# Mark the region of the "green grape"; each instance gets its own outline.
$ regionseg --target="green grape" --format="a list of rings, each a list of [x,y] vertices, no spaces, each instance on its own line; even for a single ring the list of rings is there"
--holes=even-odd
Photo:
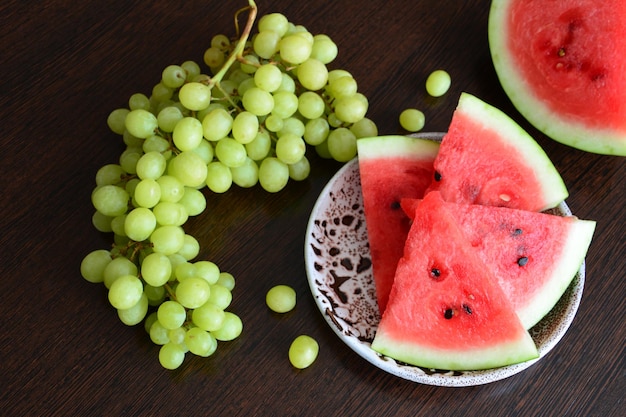
[[[157,117],[158,128],[164,132],[172,132],[177,123],[184,117],[181,111],[178,107],[172,106],[167,106],[158,112]]]
[[[201,122],[194,117],[185,117],[176,124],[172,133],[172,138],[175,146],[182,151],[191,151],[199,146],[203,138],[203,127]]]
[[[337,118],[336,114],[333,112],[329,114],[328,113],[327,120],[328,122],[331,127],[335,128],[340,127],[343,125],[343,121]]]
[[[144,140],[142,147],[143,153],[154,152],[158,152],[162,154],[165,158],[167,160],[171,154],[170,149],[170,145],[166,138],[156,135],[152,135]]]
[[[188,216],[196,216],[200,214],[205,210],[206,206],[206,199],[203,193],[197,189],[188,187],[185,187],[185,190],[183,196],[179,202],[183,207]]]
[[[305,142],[312,146],[316,146],[326,141],[327,138],[330,131],[330,126],[328,122],[325,118],[321,117],[320,118],[312,119],[307,122],[305,126],[305,130],[303,136]]]
[[[158,225],[161,226],[182,226],[188,219],[188,215],[183,205],[179,203],[161,201],[152,209]]]
[[[149,335],[152,342],[158,345],[164,345],[169,342],[168,331],[165,327],[164,328],[157,318],[150,327],[149,330]],[[154,313],[155,315],[158,313]]]
[[[264,124],[265,128],[271,132],[277,132],[284,128],[284,120],[278,116],[274,114],[269,114],[265,119]]]
[[[111,222],[113,217],[106,216],[96,210],[92,216],[92,223],[97,230],[104,233],[112,232]]]
[[[401,127],[410,132],[416,132],[420,130],[424,127],[425,121],[425,117],[424,113],[417,109],[411,108],[403,110],[400,114],[399,121]]]
[[[427,78],[425,87],[428,94],[434,97],[438,97],[442,96],[449,90],[451,83],[451,78],[449,74],[444,70],[434,70]]]
[[[271,13],[263,15],[259,20],[258,23],[258,32],[267,31],[273,31],[282,37],[286,34],[289,27],[289,21],[283,14],[279,13]]]
[[[288,165],[289,170],[289,174],[290,178],[296,181],[301,181],[305,179],[309,176],[311,168],[310,167],[310,162],[304,155],[297,163]]]
[[[148,239],[154,230],[157,224],[155,215],[153,213],[150,209],[142,207],[138,207],[129,212],[125,219],[124,226],[126,236],[135,241],[142,241]]]
[[[218,141],[227,136],[231,131],[233,123],[233,118],[224,108],[216,108],[203,117],[202,122],[203,134],[206,139],[210,141]]]
[[[157,117],[149,111],[142,109],[131,110],[126,116],[125,121],[125,126],[129,133],[138,138],[146,138],[153,134],[158,127]]]
[[[279,313],[285,313],[292,310],[296,304],[296,293],[294,289],[286,285],[276,285],[269,290],[266,294],[266,305],[273,311]]]
[[[229,306],[232,300],[232,295],[231,291],[227,288],[219,284],[215,283],[210,285],[210,293],[209,297],[207,301],[215,305],[220,308],[225,309]]]
[[[179,282],[176,288],[176,298],[180,304],[187,308],[192,309],[197,308],[206,303],[211,292],[211,288],[208,282],[201,278],[193,277],[189,277]]]
[[[300,335],[294,339],[290,346],[288,354],[290,362],[295,368],[302,369],[309,367],[317,358],[319,351],[319,346],[315,339],[307,335]]]
[[[238,143],[245,144],[252,142],[255,138],[259,129],[259,122],[257,116],[247,111],[240,112],[234,119],[232,126],[232,136]]]
[[[222,50],[227,50],[231,43],[229,38],[225,35],[221,34],[217,34],[212,37],[211,42],[211,46],[216,47],[217,47]]]
[[[204,84],[197,82],[188,82],[182,86],[178,92],[178,97],[182,105],[186,108],[193,111],[199,111],[209,106],[211,97],[211,88]]]
[[[156,312],[151,312],[153,313],[148,314],[145,320],[144,321],[144,329],[149,335],[151,326],[157,321],[157,317]]]
[[[307,91],[298,96],[298,112],[303,116],[308,119],[316,119],[321,117],[324,113],[326,106],[325,102],[320,95],[312,91]]]
[[[259,67],[254,74],[254,79],[256,86],[264,90],[269,92],[273,92],[278,89],[281,85],[282,81],[282,71],[276,65],[270,64],[264,64]]]
[[[131,134],[126,130],[125,130],[122,136],[123,142],[127,147],[132,148],[137,148],[137,149],[141,148],[145,139],[136,137]]]
[[[159,353],[159,361],[162,366],[166,369],[171,370],[177,369],[184,362],[185,352],[181,345],[169,342],[160,347]]]
[[[158,204],[160,200],[161,196],[161,189],[158,183],[153,179],[144,179],[139,182],[135,188],[133,197],[139,207],[151,208]]]
[[[295,81],[290,75],[286,73],[282,73],[282,80],[281,85],[277,91],[275,92],[279,92],[281,91],[286,92],[295,93],[296,89]]]
[[[252,88],[257,88],[253,77],[248,76],[248,78],[243,80],[238,86],[237,88],[238,96],[243,97],[248,90]]]
[[[340,162],[346,162],[355,157],[357,153],[356,137],[348,128],[338,128],[332,131],[331,131],[327,139],[328,150],[332,158]]]
[[[217,142],[215,149],[215,154],[219,161],[230,168],[240,166],[244,164],[247,156],[246,150],[243,144],[238,142],[234,138],[226,137]]]
[[[104,271],[106,267],[112,260],[111,253],[107,250],[102,249],[98,250],[95,250],[86,255],[83,259],[80,266],[80,271],[83,278],[88,281],[94,283],[99,283],[104,281]]]
[[[248,157],[255,161],[259,161],[263,159],[268,155],[271,148],[271,138],[268,132],[264,131],[259,131],[252,142],[245,144],[245,147]]]
[[[139,324],[146,316],[148,309],[149,304],[148,301],[148,297],[143,292],[138,302],[133,306],[129,308],[125,309],[118,309],[117,311],[119,319],[125,324],[129,326],[133,326]]]
[[[160,152],[152,151],[142,155],[137,162],[136,167],[136,173],[140,179],[151,179],[155,180],[162,176],[165,171],[167,162],[164,156]]]
[[[168,65],[162,72],[162,78],[161,82],[166,86],[170,88],[175,89],[181,87],[185,82],[187,78],[187,74],[185,70],[181,66],[177,65]]]
[[[303,139],[293,134],[285,134],[280,136],[276,143],[276,157],[286,164],[294,164],[302,159],[306,151],[306,145]]]
[[[118,184],[126,173],[119,164],[106,164],[99,169],[96,174],[95,181],[97,186],[109,185],[113,185]]]
[[[338,79],[343,77],[347,77],[354,78],[351,73],[346,70],[342,69],[334,69],[330,71],[329,72],[329,85],[334,82]]]
[[[189,262],[183,258],[185,257],[183,257],[177,253],[173,253],[175,254],[167,255],[167,256],[172,266],[172,273],[170,277],[169,281],[174,283],[176,281],[176,277],[175,272],[179,265],[188,263]]]
[[[134,110],[139,109],[149,110],[151,106],[149,98],[145,95],[141,93],[136,93],[130,96],[128,103],[130,110]]]
[[[298,118],[294,117],[290,117],[283,120],[283,127],[277,134],[279,137],[288,134],[294,135],[300,137],[304,135],[305,130],[305,126],[303,122]]]
[[[281,38],[280,34],[272,30],[262,30],[254,37],[253,42],[253,48],[255,53],[260,57],[264,59],[269,59],[277,53],[279,49],[279,43]]]
[[[217,341],[210,333],[198,327],[194,327],[186,331],[184,339],[185,344],[193,354],[204,357],[207,357],[214,353],[217,347]]]
[[[178,327],[178,328],[168,330],[168,338],[170,342],[176,344],[180,345],[184,343],[185,339],[186,330],[182,327]]]
[[[218,48],[212,46],[205,50],[203,57],[203,61],[209,68],[213,69],[221,67],[224,64],[225,58],[224,52]]]
[[[120,165],[124,171],[130,174],[136,174],[136,167],[139,160],[143,154],[143,150],[132,147],[129,147],[120,155],[119,162]]]
[[[207,164],[213,160],[214,156],[214,150],[212,145],[207,139],[201,138],[199,145],[191,151],[195,153],[200,156],[204,163]]]
[[[141,275],[146,283],[153,287],[160,287],[168,282],[172,272],[172,266],[168,257],[160,253],[153,252],[147,255],[144,259],[141,265]]]
[[[358,94],[340,96],[335,102],[334,105],[335,114],[339,120],[348,123],[356,123],[364,117],[368,109],[368,104],[362,100],[362,96]]]
[[[126,236],[124,223],[125,225],[126,214],[125,214],[118,216],[114,217],[111,221],[111,228],[113,232],[116,236]]]
[[[191,80],[193,77],[197,76],[201,73],[201,69],[199,65],[195,61],[191,60],[187,60],[181,64],[181,69],[182,67],[185,72],[187,81]]]
[[[371,137],[378,136],[378,129],[376,124],[370,119],[366,117],[360,120],[355,123],[350,127],[350,131],[358,138]]]
[[[280,91],[274,92],[273,99],[274,103],[274,107],[271,112],[271,114],[283,119],[290,117],[295,114],[298,109],[299,101],[298,97],[293,92],[285,91]]]
[[[235,280],[233,275],[227,272],[220,272],[217,280],[216,283],[226,288],[231,291],[234,289],[235,285]]]
[[[161,191],[161,201],[167,202],[171,202],[175,203],[181,200],[185,192],[185,187],[180,180],[173,176],[169,175],[163,175],[156,180],[160,187]]]
[[[174,91],[173,89],[166,86],[161,82],[159,82],[153,87],[151,97],[154,100],[158,102],[166,102],[172,98]]]
[[[224,320],[222,326],[218,329],[211,332],[214,337],[219,341],[229,341],[233,340],[238,337],[241,333],[243,328],[243,324],[240,317],[231,312],[226,311],[225,313]]]
[[[92,195],[92,204],[98,211],[107,216],[113,217],[121,215],[126,212],[128,207],[129,195],[125,189],[115,185],[104,185],[95,189]]]
[[[325,64],[329,64],[331,62],[337,57],[338,53],[338,48],[334,41],[333,41],[326,35],[315,35],[313,39],[313,44],[312,48],[311,57],[316,59]]]
[[[240,66],[241,70],[246,73],[249,74],[254,74],[259,66],[260,66],[260,62],[258,57],[252,54],[248,54],[243,57],[243,61]]]
[[[216,193],[222,193],[228,190],[231,186],[233,181],[231,169],[220,161],[214,161],[208,165],[207,170],[208,171],[207,175],[206,184],[208,188],[212,191]]]
[[[287,184],[289,177],[289,170],[287,164],[286,164],[275,157],[266,157],[261,163],[259,167],[259,183],[261,184],[262,188],[269,192],[277,192],[283,189]]]
[[[297,34],[283,36],[279,43],[279,53],[281,58],[286,62],[297,65],[302,63],[310,57],[312,50],[312,42],[305,37]]]
[[[328,71],[326,65],[320,61],[314,58],[309,58],[298,66],[297,71],[297,77],[302,86],[309,90],[314,91],[320,90],[327,84],[328,76]]]
[[[139,302],[143,292],[143,285],[140,279],[135,275],[121,275],[112,283],[108,293],[108,300],[113,307],[117,309],[129,309]]]
[[[165,299],[165,288],[162,286],[154,286],[147,284],[144,287],[144,293],[148,299],[149,306],[157,306],[161,304]],[[156,318],[156,313],[155,316]]]
[[[214,263],[210,261],[198,261],[194,263],[196,273],[196,277],[197,276],[206,280],[209,284],[213,284],[219,281],[220,275],[220,271],[218,266]]]
[[[353,95],[357,93],[358,87],[356,80],[350,75],[345,75],[341,76],[343,73],[333,73],[332,70],[329,74],[328,90],[330,94],[337,99],[344,96],[349,96]],[[331,73],[336,77],[330,78]]]
[[[157,312],[158,321],[164,328],[169,330],[177,328],[182,326],[187,316],[186,310],[181,304],[177,302],[172,300],[168,300],[163,303],[158,307]]]
[[[112,111],[107,118],[107,124],[111,131],[120,135],[124,133],[126,129],[125,120],[130,110],[125,108],[119,108]]]
[[[257,87],[252,87],[243,93],[242,104],[246,110],[257,116],[264,116],[270,113],[274,107],[274,100],[272,94]]]
[[[175,276],[178,281],[181,282],[185,280],[196,276],[196,268],[194,264],[185,259],[185,262],[179,263],[176,267],[174,273]],[[183,258],[184,260],[184,255]]]
[[[251,158],[247,157],[245,163],[238,167],[230,168],[231,174],[232,182],[239,186],[243,188],[248,188],[252,187],[258,183],[258,165]]]
[[[150,236],[150,242],[152,243],[154,251],[167,255],[175,254],[181,249],[184,243],[184,232],[182,228],[178,226],[166,225],[158,226]]]
[[[199,253],[200,248],[199,243],[194,237],[188,234],[185,234],[183,247],[179,250],[178,254],[182,256],[187,260],[194,259]]]
[[[189,151],[183,151],[171,159],[169,165],[169,174],[174,176],[184,185],[190,187],[198,187],[206,181],[207,173],[207,166],[200,156],[193,152]]]

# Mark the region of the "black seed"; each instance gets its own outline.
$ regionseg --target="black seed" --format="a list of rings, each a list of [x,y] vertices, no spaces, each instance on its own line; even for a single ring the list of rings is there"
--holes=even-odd
[[[517,228],[513,231],[513,235],[521,235],[522,233],[522,229]]]
[[[470,315],[472,314],[472,310],[471,310],[470,306],[466,305],[468,304],[463,304],[462,306],[465,312]]]
[[[432,269],[431,270],[431,277],[436,278],[440,277],[441,273],[442,272],[439,269],[435,268]]]
[[[437,171],[435,171],[434,174],[434,180],[438,182],[439,181],[440,181],[442,177],[441,178],[441,174]]]
[[[449,308],[445,310],[444,314],[444,318],[447,319],[451,319],[453,317],[454,313],[452,309]]]
[[[401,208],[401,205],[399,201],[393,201],[390,206],[391,209],[393,210],[397,210]]]
[[[521,257],[517,260],[517,264],[520,266],[525,266],[527,264],[528,260],[528,258],[526,257]]]

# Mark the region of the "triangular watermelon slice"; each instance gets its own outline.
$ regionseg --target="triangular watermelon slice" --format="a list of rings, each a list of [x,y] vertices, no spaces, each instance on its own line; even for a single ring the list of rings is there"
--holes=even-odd
[[[430,140],[404,136],[391,136],[368,137],[357,140],[359,169],[368,237],[378,304],[380,312],[384,311],[395,273],[397,263],[403,253],[404,243],[410,227],[409,220],[400,205],[400,200],[405,197],[422,198],[425,190],[431,181],[434,170],[433,161],[440,145]]]
[[[566,199],[568,193],[561,177],[548,157],[535,140],[507,115],[498,109],[467,93],[462,93],[447,133],[443,138],[439,152],[436,158],[434,179],[428,191],[439,190],[446,201],[509,207],[533,211],[540,211],[554,207]]]
[[[550,214],[525,211],[506,208],[449,203],[443,201],[437,191],[428,196],[432,199],[431,206],[444,210],[452,216],[466,238],[477,251],[478,255],[491,271],[526,329],[531,328],[552,309],[570,284],[583,262],[592,239],[595,227],[595,221],[578,219],[574,216],[563,217]],[[420,200],[410,199],[403,199],[401,205],[409,217],[413,217]]]
[[[432,192],[418,205],[405,248],[405,252],[398,264],[394,285],[371,347],[376,351],[400,361],[427,368],[454,370],[474,370],[495,368],[525,361],[538,357],[538,352],[531,337],[519,320],[508,299],[496,282],[490,270],[480,259],[457,225],[453,215],[440,205]]]

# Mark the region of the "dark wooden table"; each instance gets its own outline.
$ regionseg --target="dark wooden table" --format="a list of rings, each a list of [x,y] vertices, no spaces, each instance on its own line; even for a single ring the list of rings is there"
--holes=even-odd
[[[370,101],[370,115],[384,134],[400,132],[397,116],[405,107],[420,107],[427,116],[426,131],[445,131],[461,90],[470,92],[508,112],[536,137],[561,173],[571,193],[567,202],[576,215],[597,221],[596,234],[587,258],[587,282],[579,312],[567,334],[548,356],[524,372],[492,384],[465,388],[447,388],[422,385],[392,376],[369,364],[340,341],[323,319],[309,291],[304,269],[303,240],[309,214],[319,192],[340,164],[315,160],[311,178],[271,195],[259,189],[234,189],[221,196],[209,195],[207,212],[185,225],[201,244],[201,258],[212,260],[238,279],[231,308],[244,320],[244,333],[235,341],[221,344],[212,358],[188,357],[180,369],[169,373],[158,364],[158,347],[151,343],[141,326],[125,327],[108,304],[104,287],[83,281],[78,264],[88,251],[108,247],[110,241],[91,226],[91,193],[97,168],[118,160],[123,144],[106,126],[106,116],[136,92],[149,93],[165,66],[191,59],[199,61],[213,34],[233,32],[233,14],[245,1],[134,2],[120,1],[53,1],[26,2],[7,0],[0,5],[2,144],[0,223],[2,251],[0,278],[2,332],[0,338],[0,414],[8,416],[167,415],[325,416],[329,415],[396,416],[624,416],[625,372],[626,251],[624,243],[626,159],[585,153],[551,141],[526,124],[512,106],[499,85],[490,60],[487,39],[488,1],[427,0],[419,1],[259,1],[260,14],[277,11],[314,33],[327,33],[338,43],[341,52],[331,67],[349,69]],[[320,344],[320,355],[312,367],[298,372],[287,362],[288,343],[301,332],[312,335]],[[263,303],[267,289],[280,282],[295,287],[299,299],[295,310],[284,316],[272,314]],[[439,100],[427,99],[423,89],[425,77],[436,68],[446,68],[454,80],[450,92]]]

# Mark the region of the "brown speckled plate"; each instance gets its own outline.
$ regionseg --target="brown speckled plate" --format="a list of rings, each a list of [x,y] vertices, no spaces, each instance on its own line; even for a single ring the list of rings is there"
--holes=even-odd
[[[486,384],[512,376],[531,366],[543,357],[558,343],[572,322],[579,306],[583,291],[585,275],[584,262],[571,284],[552,311],[529,331],[539,350],[539,358],[510,366],[487,370],[465,372],[427,369],[398,362],[374,351],[370,346],[375,334],[380,318],[377,305],[362,200],[358,162],[355,158],[340,169],[322,191],[313,209],[308,224],[305,241],[305,264],[311,291],[322,314],[332,329],[352,350],[377,367],[391,374],[419,383],[442,386],[468,386]],[[555,215],[571,215],[567,204],[563,203],[553,210]],[[443,133],[428,133],[415,136],[436,140],[441,140]]]

